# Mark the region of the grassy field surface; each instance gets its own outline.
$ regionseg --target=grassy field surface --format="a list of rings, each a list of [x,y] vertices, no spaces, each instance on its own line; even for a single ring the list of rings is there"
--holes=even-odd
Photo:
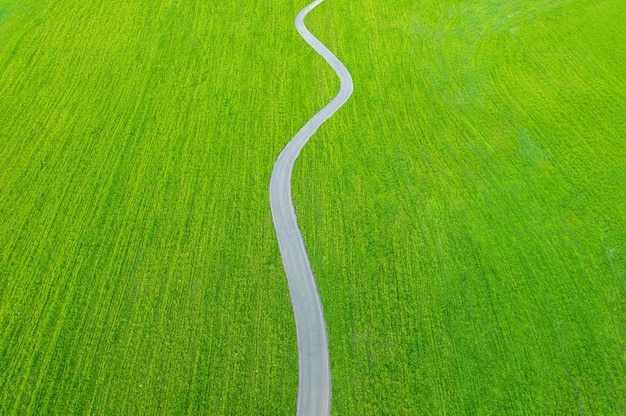
[[[626,39],[623,31],[626,9],[622,0],[519,1],[396,1],[392,2],[336,0],[325,2],[308,20],[311,30],[333,49],[351,71],[355,82],[355,95],[309,144],[296,166],[295,191],[296,205],[318,281],[328,325],[333,377],[333,410],[335,414],[590,414],[617,415],[626,413]]]
[[[307,2],[133,0],[124,2],[34,0],[0,4],[0,323],[0,414],[294,414],[296,405],[297,357],[292,312],[271,221],[267,191],[271,166],[285,143],[333,92],[330,70],[309,50],[293,28],[294,16]]]

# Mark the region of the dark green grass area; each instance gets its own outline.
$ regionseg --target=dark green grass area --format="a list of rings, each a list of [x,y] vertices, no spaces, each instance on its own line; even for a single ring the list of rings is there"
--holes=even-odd
[[[338,0],[325,2],[309,19],[310,28],[344,60],[355,80],[355,96],[308,145],[296,167],[296,205],[318,281],[328,325],[333,377],[333,411],[337,414],[625,414],[626,408],[626,39],[623,28],[626,7],[622,1],[436,1],[354,2]]]
[[[131,1],[117,2],[53,1],[21,1],[0,29],[0,414],[294,414],[296,403],[297,371],[296,343],[292,312],[271,220],[267,188],[272,165],[283,145],[330,95],[329,87],[317,79],[322,63],[311,65],[314,56],[294,30],[294,16],[305,5],[294,1],[272,2]]]

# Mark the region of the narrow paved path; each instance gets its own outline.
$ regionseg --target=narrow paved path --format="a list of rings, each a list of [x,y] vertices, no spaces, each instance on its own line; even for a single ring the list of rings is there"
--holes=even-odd
[[[309,139],[326,120],[348,100],[353,90],[353,83],[348,70],[325,46],[308,31],[303,22],[307,14],[324,0],[316,0],[301,11],[296,18],[296,28],[301,35],[333,68],[341,80],[341,85],[337,95],[305,124],[281,152],[274,166],[270,181],[270,200],[273,219],[285,271],[287,276],[290,294],[295,317],[298,346],[299,383],[298,388],[297,415],[330,415],[331,383],[327,333],[321,302],[302,236],[298,226],[292,199],[291,184],[293,165],[301,150]]]

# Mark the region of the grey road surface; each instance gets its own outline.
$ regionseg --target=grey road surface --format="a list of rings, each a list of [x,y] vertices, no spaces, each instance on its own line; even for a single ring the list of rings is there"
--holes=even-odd
[[[349,72],[336,56],[308,31],[304,24],[304,19],[309,12],[324,0],[316,0],[301,11],[296,18],[296,27],[301,36],[331,65],[341,80],[341,85],[337,95],[305,124],[281,152],[274,166],[270,181],[270,201],[273,220],[288,284],[295,317],[298,347],[298,386],[297,415],[330,415],[331,391],[331,379],[328,346],[328,339],[323,310],[301,232],[298,226],[292,198],[291,185],[293,165],[301,150],[310,138],[324,122],[348,100],[353,90],[353,83]]]

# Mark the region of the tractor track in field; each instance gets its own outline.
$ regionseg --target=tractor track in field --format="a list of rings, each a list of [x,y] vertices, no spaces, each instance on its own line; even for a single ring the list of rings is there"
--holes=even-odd
[[[323,0],[317,0],[304,8],[296,17],[296,28],[305,41],[319,53],[334,69],[341,81],[340,89],[336,96],[308,121],[284,148],[276,160],[270,179],[270,203],[273,220],[284,268],[288,281],[290,295],[295,318],[298,347],[298,384],[297,415],[330,415],[331,391],[331,379],[328,346],[328,338],[323,311],[316,284],[301,232],[298,225],[292,199],[291,182],[294,163],[303,147],[320,126],[338,110],[351,96],[353,89],[353,84],[349,71],[329,49],[310,33],[304,24],[304,19],[311,10],[320,4]]]

